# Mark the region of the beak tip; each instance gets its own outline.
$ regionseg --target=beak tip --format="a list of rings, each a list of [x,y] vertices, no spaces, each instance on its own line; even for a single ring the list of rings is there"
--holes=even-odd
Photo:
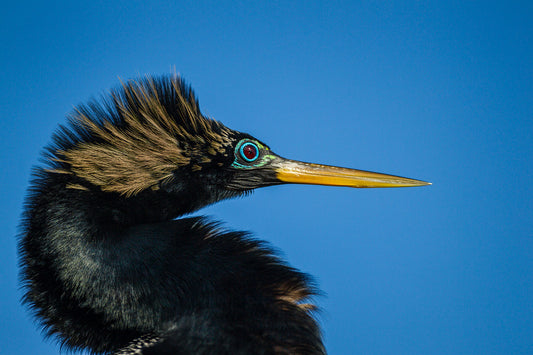
[[[421,180],[417,180],[417,181],[416,185],[411,185],[413,186],[417,186],[419,187],[424,186],[428,186],[433,184],[430,182],[423,181]]]

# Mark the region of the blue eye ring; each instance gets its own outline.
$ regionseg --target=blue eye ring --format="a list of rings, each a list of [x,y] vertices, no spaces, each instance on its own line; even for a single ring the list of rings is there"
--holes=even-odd
[[[247,162],[254,162],[259,156],[259,149],[258,145],[252,142],[249,141],[242,144],[239,149],[239,153],[241,158]]]

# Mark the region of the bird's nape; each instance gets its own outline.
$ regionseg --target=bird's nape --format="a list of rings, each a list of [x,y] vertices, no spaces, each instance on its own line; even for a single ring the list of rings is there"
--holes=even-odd
[[[325,354],[310,298],[317,292],[310,277],[289,266],[264,243],[242,232],[226,231],[214,223],[199,217],[183,218],[184,215],[221,200],[242,195],[255,188],[285,183],[296,183],[359,187],[391,187],[428,185],[422,181],[363,171],[294,161],[279,157],[264,143],[248,134],[236,131],[202,115],[194,93],[179,77],[172,76],[128,82],[100,100],[78,107],[71,116],[69,125],[61,128],[46,151],[46,166],[37,168],[27,201],[19,244],[24,300],[49,335],[55,335],[66,347],[98,353],[143,354]]]

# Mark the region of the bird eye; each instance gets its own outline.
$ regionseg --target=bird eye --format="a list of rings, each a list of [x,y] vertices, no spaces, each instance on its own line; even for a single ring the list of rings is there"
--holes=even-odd
[[[259,149],[257,145],[255,143],[251,142],[247,142],[243,144],[242,144],[239,150],[241,156],[244,160],[248,162],[252,162],[256,160],[258,158],[259,154]]]

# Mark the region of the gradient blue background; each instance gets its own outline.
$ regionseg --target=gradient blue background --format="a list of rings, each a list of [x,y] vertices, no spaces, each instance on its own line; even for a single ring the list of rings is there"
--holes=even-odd
[[[285,186],[259,190],[249,198],[223,202],[200,212],[224,221],[227,227],[249,230],[277,247],[291,264],[315,276],[325,296],[317,298],[327,347],[331,354],[533,354],[533,127],[532,2],[451,1],[433,2],[302,2],[130,1],[9,2],[0,12],[0,37],[1,213],[3,232],[0,241],[0,354],[58,354],[60,347],[53,341],[45,341],[19,300],[16,247],[17,226],[32,166],[38,163],[39,152],[72,107],[102,93],[126,79],[140,75],[170,73],[174,68],[195,87],[203,112],[233,128],[256,135],[284,157],[409,176],[434,182],[431,187],[400,189],[358,189],[305,186]]]

